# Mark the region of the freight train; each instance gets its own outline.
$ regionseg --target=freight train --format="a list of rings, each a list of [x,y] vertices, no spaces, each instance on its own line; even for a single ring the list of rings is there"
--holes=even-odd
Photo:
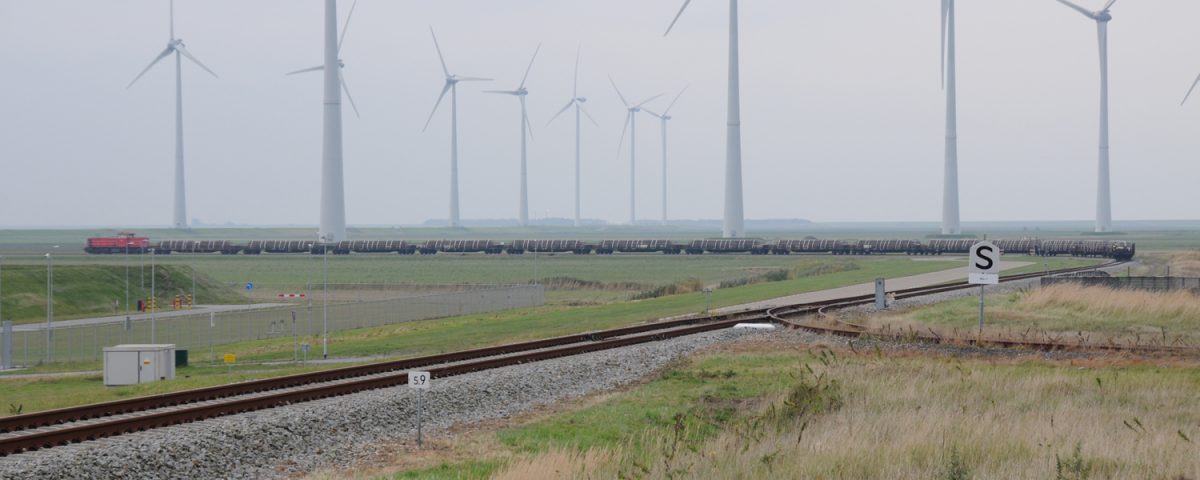
[[[808,238],[799,240],[709,239],[680,242],[668,240],[605,240],[594,242],[575,240],[513,240],[505,242],[486,240],[433,240],[422,242],[411,242],[400,240],[364,240],[336,242],[325,245],[313,241],[291,240],[257,240],[240,243],[226,240],[164,240],[152,244],[147,237],[125,236],[88,238],[85,253],[96,254],[143,253],[152,250],[158,254],[182,253],[261,254],[313,253],[347,254],[396,253],[401,255],[451,253],[474,253],[519,255],[527,252],[589,254],[605,255],[635,253],[690,254],[728,254],[777,255],[800,254],[862,255],[883,254],[926,255],[966,254],[975,239],[896,240],[840,240]],[[1136,249],[1134,242],[1106,240],[1080,240],[1023,238],[993,240],[1004,253],[1042,256],[1062,255],[1088,257],[1103,257],[1127,261],[1134,256]]]

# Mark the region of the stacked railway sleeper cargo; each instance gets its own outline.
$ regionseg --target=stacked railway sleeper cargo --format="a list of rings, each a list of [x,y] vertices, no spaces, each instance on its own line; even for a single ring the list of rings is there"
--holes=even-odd
[[[611,255],[616,254],[775,254],[779,255],[800,254],[862,255],[883,254],[924,255],[965,255],[977,239],[934,239],[925,241],[900,239],[844,240],[807,238],[798,240],[724,239],[706,239],[681,242],[659,239],[581,241],[577,240],[512,240],[507,242],[487,240],[432,240],[421,243],[411,243],[401,240],[355,240],[325,244],[303,240],[256,240],[245,242],[222,240],[167,240],[151,243],[144,237],[89,237],[83,251],[90,254],[121,254],[128,245],[131,254],[153,249],[160,254],[180,253],[261,254],[329,253],[334,255],[388,253],[433,255],[438,253],[523,254],[531,252]],[[1137,250],[1135,244],[1128,241],[1020,238],[993,240],[1001,250],[1010,254],[1050,256],[1061,255],[1111,258],[1125,260],[1132,258]]]
[[[655,253],[678,254],[682,249],[682,247],[668,240],[602,240],[593,251],[598,254],[629,253]]]
[[[803,253],[830,253],[843,249],[843,241],[839,240],[825,239],[803,239],[801,240],[779,240],[774,246],[772,251],[776,254]]]
[[[165,240],[159,242],[153,247],[156,254],[171,254],[172,252],[187,253],[208,253],[237,254],[244,248],[231,241],[225,240],[203,240],[199,241],[183,240]]]
[[[756,255],[769,253],[770,246],[758,240],[744,239],[712,239],[708,240],[694,240],[688,243],[685,251],[689,254],[716,253],[747,253]]]
[[[448,253],[478,253],[497,254],[503,252],[503,243],[486,240],[433,240],[425,243],[419,250],[421,254],[433,254],[441,252]]]
[[[505,245],[505,252],[511,254],[522,254],[526,252],[553,253],[565,253],[586,254],[590,253],[594,247],[586,244],[578,240],[514,240]]]

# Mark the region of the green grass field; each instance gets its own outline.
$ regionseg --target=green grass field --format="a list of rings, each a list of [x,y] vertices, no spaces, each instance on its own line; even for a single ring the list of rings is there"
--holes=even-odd
[[[60,320],[85,317],[113,315],[125,311],[126,289],[126,271],[123,266],[66,264],[54,266],[54,318]],[[47,269],[43,260],[42,265],[22,264],[5,266],[0,273],[0,285],[4,291],[1,299],[3,318],[18,324],[46,321]],[[129,299],[132,309],[138,299],[150,298],[152,275],[154,283],[154,291],[161,309],[168,309],[175,294],[185,295],[192,293],[192,272],[187,266],[169,265],[145,270],[144,285],[138,269],[131,269]],[[220,284],[201,274],[196,277],[196,303],[237,303],[245,301],[236,291]]]
[[[986,360],[858,354],[848,351],[821,353],[768,344],[696,357],[666,370],[644,385],[568,404],[564,410],[517,420],[501,427],[460,433],[452,438],[439,438],[417,468],[373,466],[374,479],[642,478],[646,479],[729,478],[1184,478],[1200,466],[1194,440],[1200,432],[1193,398],[1198,377],[1194,367],[1109,364],[1084,367],[1038,361],[1011,363]],[[312,478],[336,478],[344,472],[321,472]]]
[[[395,358],[409,357],[619,327],[659,318],[702,311],[706,303],[702,293],[687,293],[637,301],[578,307],[560,305],[409,323],[340,332],[331,335],[330,352],[337,357],[385,356]],[[877,276],[896,277],[941,270],[947,267],[943,262],[913,262],[905,257],[857,259],[858,269],[799,277],[788,280],[717,289],[711,297],[713,308],[773,298],[789,294],[868,282]],[[8,389],[5,397],[7,402],[24,404],[27,412],[122,397],[135,394],[145,387],[102,387],[97,376],[67,379],[49,378],[34,381],[7,379],[0,373],[0,386],[15,381],[18,388]],[[216,354],[237,353],[240,362],[288,361],[292,359],[293,342],[290,337],[217,346]],[[165,382],[153,388],[174,390],[226,383],[232,379],[216,374],[195,376],[187,383]],[[99,370],[99,362],[51,365],[26,370],[21,373],[69,370]],[[208,361],[206,352],[193,355],[193,364]],[[301,338],[311,344],[320,345],[318,338]],[[224,370],[217,365],[217,374]]]

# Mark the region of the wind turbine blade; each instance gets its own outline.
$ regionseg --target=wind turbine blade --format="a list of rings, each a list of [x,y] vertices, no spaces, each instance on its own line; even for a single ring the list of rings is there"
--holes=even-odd
[[[664,115],[656,113],[648,109],[643,108],[642,111],[643,111],[651,115],[660,119],[664,119]]]
[[[173,46],[169,46],[165,49],[127,85],[127,89],[131,87],[150,69],[157,63],[170,54],[174,50]]]
[[[636,109],[636,107],[640,107],[645,104],[662,96],[664,95],[661,93],[659,94],[658,94],[648,98],[635,106]]]
[[[339,69],[339,78],[343,91],[348,99],[357,118],[361,118],[361,117],[348,87],[345,81],[344,75]]]
[[[1185,104],[1188,99],[1195,89],[1198,83],[1200,85],[1200,76],[1198,76],[1194,82],[1181,103],[1181,106]]]
[[[290,72],[284,75],[292,75],[314,71],[318,71],[323,70],[324,66],[317,66],[298,70]]]
[[[610,82],[618,95],[623,104],[628,108],[629,104],[616,85],[614,80],[609,75]]]
[[[600,127],[599,123],[598,123],[582,105],[578,105],[580,109],[585,115],[595,126]]]
[[[174,0],[169,1],[170,28],[170,36],[171,40],[175,40],[174,29]]]
[[[1116,1],[1117,0],[1109,0],[1102,10],[1100,11],[1104,11],[1109,10]]]
[[[674,98],[665,110],[664,110],[662,115],[665,116],[667,115],[673,106],[678,100],[683,93],[690,87],[690,84],[684,87]]]
[[[482,93],[499,94],[518,95],[519,93],[518,91],[496,90],[486,90]]]
[[[668,28],[664,34],[664,37],[668,35],[686,8],[690,4],[691,0],[685,0],[679,11],[670,24]]]
[[[437,52],[444,73],[447,78],[451,76],[449,72],[445,62],[437,40],[436,35],[432,27],[430,28],[431,35],[435,44],[435,48]]]
[[[575,104],[575,99],[573,98],[547,122],[547,126],[569,109],[573,105]]]
[[[623,141],[629,126],[630,120],[633,114],[633,111],[628,111],[625,120],[623,128],[618,146],[618,158],[620,158],[620,153],[623,145]]]
[[[492,78],[478,77],[456,77],[457,80],[461,82],[462,81],[492,81],[493,79]]]
[[[444,87],[439,96],[424,127],[422,131],[426,131],[441,102],[448,91],[452,88],[453,84],[449,82],[446,82]]]
[[[579,68],[581,49],[581,44],[577,49],[577,56],[575,64],[573,90],[573,98],[578,98],[578,78]]]
[[[358,0],[355,0],[352,4],[351,8],[348,13],[347,17],[343,25],[341,34],[339,38],[337,48],[337,52],[340,54],[348,28],[348,25],[355,9]]]
[[[1094,13],[1080,6],[1070,2],[1067,0],[1057,0],[1061,3],[1073,9],[1090,18],[1094,18]]]
[[[535,59],[539,51],[540,51],[541,43],[539,43],[535,50],[530,62],[519,86],[518,90],[524,87],[525,84]]]
[[[940,52],[941,62],[941,83],[943,90],[945,86],[946,51],[949,5],[950,0],[942,0],[941,7],[941,48]]]
[[[216,78],[220,78],[217,74],[206,66],[195,57],[187,51],[182,43],[176,46],[176,50],[185,57],[195,63],[204,70],[209,73]]]

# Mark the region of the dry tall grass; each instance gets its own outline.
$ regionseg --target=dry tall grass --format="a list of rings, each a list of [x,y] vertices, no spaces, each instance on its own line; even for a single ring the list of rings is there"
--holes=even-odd
[[[894,359],[863,356],[814,369],[838,381],[845,401],[840,409],[778,429],[759,423],[760,435],[746,435],[746,429],[731,428],[702,445],[678,449],[669,460],[664,454],[672,448],[672,435],[661,432],[648,449],[650,457],[621,448],[577,453],[563,450],[547,453],[516,464],[500,478],[702,478],[707,479],[782,478],[915,479],[944,478],[1009,479],[1084,478],[1200,479],[1200,412],[1196,408],[1198,381],[1194,369],[1082,369],[1029,364],[1007,365],[927,359]]]
[[[1200,345],[1200,296],[1188,291],[1157,292],[1134,290],[1115,290],[1104,287],[1059,284],[1033,290],[991,297],[986,312],[985,336],[995,338],[1039,340],[1061,339],[1069,342],[1135,344]],[[923,332],[933,330],[944,336],[965,336],[977,331],[978,307],[974,299],[964,299],[911,310],[854,319],[871,327],[889,331],[914,329]]]
[[[1029,311],[1059,308],[1067,309],[1084,314],[1101,317],[1150,317],[1172,322],[1191,320],[1192,326],[1200,326],[1200,297],[1188,291],[1157,292],[1134,290],[1115,290],[1103,287],[1091,287],[1067,284],[1058,284],[1030,291],[1022,296],[1017,303],[1017,308]]]

